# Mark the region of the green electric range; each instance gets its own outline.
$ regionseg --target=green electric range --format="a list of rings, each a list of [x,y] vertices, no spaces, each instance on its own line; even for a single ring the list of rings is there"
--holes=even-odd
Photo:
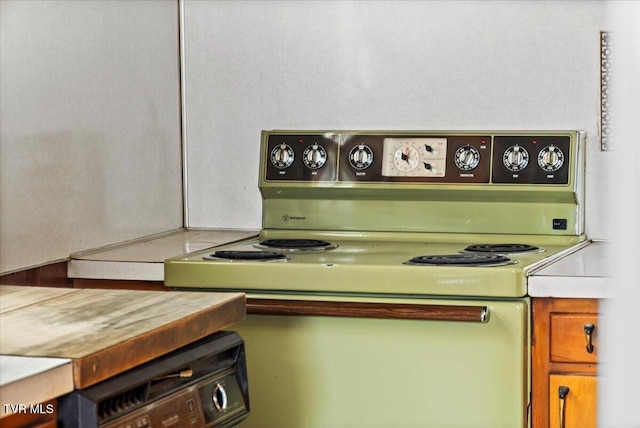
[[[263,131],[260,145],[259,186],[263,203],[263,228],[256,236],[165,261],[165,284],[174,288],[246,291],[248,318],[237,327],[246,344],[252,414],[241,427],[525,427],[529,424],[530,368],[530,314],[526,280],[531,272],[588,244],[584,234],[584,163],[585,133],[576,131]]]

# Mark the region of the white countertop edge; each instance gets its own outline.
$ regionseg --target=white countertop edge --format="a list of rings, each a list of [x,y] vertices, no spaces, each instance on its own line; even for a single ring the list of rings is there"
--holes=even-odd
[[[24,409],[29,410],[31,405],[36,405],[56,398],[74,390],[72,363],[70,359],[58,358],[13,356],[7,355],[0,355],[0,370],[1,374],[0,393],[0,418],[10,415]]]
[[[70,255],[71,259],[87,257],[88,256],[106,251],[125,247],[146,242],[154,241],[154,240],[180,234],[187,232],[187,229],[183,228],[178,228],[153,234],[121,242],[106,245],[101,247],[88,249],[75,252]]]
[[[611,298],[615,296],[612,287],[611,278],[599,277],[571,277],[559,276],[555,277],[549,276],[535,276],[528,279],[528,296],[534,297],[573,298]]]
[[[531,277],[535,275],[540,275],[540,272],[543,271],[549,267],[587,247],[593,243],[587,239],[571,246],[552,255],[530,265],[525,267],[524,271],[527,276]]]
[[[94,279],[125,280],[154,281],[164,282],[164,262],[130,262],[75,260],[71,259],[67,265],[67,274],[69,278]]]

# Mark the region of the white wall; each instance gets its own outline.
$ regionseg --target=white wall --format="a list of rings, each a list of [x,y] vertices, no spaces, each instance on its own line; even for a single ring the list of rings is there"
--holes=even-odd
[[[610,180],[610,196],[605,200],[613,205],[611,222],[614,229],[614,244],[608,259],[613,278],[610,285],[613,298],[600,302],[599,340],[600,344],[598,392],[598,426],[603,428],[640,427],[640,413],[638,409],[640,398],[640,345],[636,328],[640,323],[640,273],[638,269],[640,233],[640,191],[637,186],[640,181],[640,150],[637,125],[640,114],[640,10],[640,2],[610,2],[609,6],[613,25],[613,46],[615,54],[613,60],[612,96],[614,125],[613,130],[616,143],[615,160],[620,167],[614,170],[614,180]]]
[[[257,172],[261,129],[500,129],[576,129],[588,131],[587,170],[587,234],[594,238],[607,238],[610,234],[606,213],[600,200],[610,153],[600,152],[597,132],[599,111],[599,32],[605,30],[603,1],[529,2],[473,1],[376,2],[358,1],[244,1],[240,2],[185,0],[187,144],[188,150],[188,224],[192,227],[260,228],[261,209]]]
[[[593,238],[610,238],[610,224],[602,197],[612,154],[600,152],[597,134],[599,79],[599,31],[606,30],[603,2],[513,2],[483,1],[365,2],[209,1],[185,0],[185,9],[188,175],[188,226],[196,227],[258,228],[261,209],[257,175],[259,138],[261,129],[587,129],[587,234]],[[70,253],[182,226],[177,25],[177,4],[173,1],[33,1],[3,0],[0,5],[2,55],[0,66],[0,273],[67,257]]]
[[[1,48],[0,79],[1,98],[0,173],[0,273],[68,257],[72,252],[122,241],[182,226],[182,199],[179,106],[178,9],[176,1],[22,1],[2,0],[0,7]]]

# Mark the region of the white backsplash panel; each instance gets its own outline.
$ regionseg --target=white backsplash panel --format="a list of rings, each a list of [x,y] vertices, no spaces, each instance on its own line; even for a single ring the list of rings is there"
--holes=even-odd
[[[199,2],[185,1],[186,122],[189,225],[195,227],[259,228],[261,208],[257,172],[261,129],[335,129],[476,130],[582,129],[587,131],[587,235],[598,237],[609,235],[605,212],[597,197],[605,191],[601,178],[610,160],[600,151],[598,133],[599,99],[600,33],[605,27],[605,2],[396,2],[324,2]]]
[[[2,52],[1,89],[2,93],[0,167],[0,272],[6,272],[69,257],[72,252],[136,238],[182,226],[182,185],[181,174],[178,41],[178,11],[176,3],[159,0],[138,2],[86,1],[3,1],[1,7]]]

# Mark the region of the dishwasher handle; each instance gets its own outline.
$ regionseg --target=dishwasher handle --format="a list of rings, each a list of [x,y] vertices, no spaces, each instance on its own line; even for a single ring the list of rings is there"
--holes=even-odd
[[[390,319],[397,319],[435,321],[454,321],[484,323],[489,322],[489,308],[484,306],[442,305],[385,303],[363,302],[345,302],[309,300],[288,300],[247,298],[247,314],[293,316],[321,316]]]

